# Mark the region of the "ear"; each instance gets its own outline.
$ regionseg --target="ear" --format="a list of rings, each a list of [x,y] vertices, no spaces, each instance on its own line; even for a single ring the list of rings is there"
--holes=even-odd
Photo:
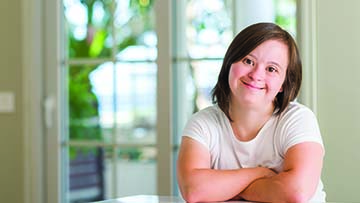
[[[279,91],[279,93],[283,92],[283,87],[282,85]]]

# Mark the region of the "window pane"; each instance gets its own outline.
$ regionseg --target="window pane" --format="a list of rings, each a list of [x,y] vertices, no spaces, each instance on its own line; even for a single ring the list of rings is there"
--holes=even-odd
[[[114,148],[88,147],[69,147],[69,154],[70,160],[69,171],[70,175],[69,194],[69,202],[87,202],[98,201],[111,198],[139,194],[143,194],[156,195],[156,174],[157,168],[156,159],[156,147],[150,147]],[[113,153],[115,148],[116,154]]]
[[[156,35],[154,29],[155,28],[154,1],[152,0],[134,1],[136,0],[115,0],[116,7],[115,11],[114,20],[115,33],[117,50],[120,52],[129,47],[136,45],[143,47],[156,47],[157,42]],[[136,60],[140,60],[137,57],[143,57],[138,53],[132,52],[132,58],[137,58]],[[119,57],[117,53],[117,57]]]
[[[156,141],[156,87],[157,67],[155,63],[151,63],[143,62],[137,63],[116,63],[116,70],[117,79],[116,84],[116,95],[117,99],[116,104],[116,128],[117,142],[122,143],[142,143],[147,144],[152,143],[153,145]]]
[[[156,86],[157,68],[155,63],[140,62],[124,63],[118,62],[115,70],[111,63],[104,63],[90,73],[90,79],[92,86],[92,91],[98,99],[99,119],[103,134],[103,140],[106,142],[113,142],[112,128],[116,126],[116,140],[120,143],[155,143],[156,113]]]
[[[112,43],[113,40],[110,34],[111,32],[111,19],[109,15],[111,5],[111,1],[99,1],[64,0],[64,12],[68,42],[68,49],[67,51],[69,58],[91,58],[108,57],[111,55]]]
[[[232,1],[214,0],[189,0],[186,9],[187,22],[186,33],[188,50],[190,58],[202,58],[206,57],[213,58],[223,57],[228,44],[232,38],[233,35],[232,30],[230,3]]]
[[[156,151],[156,147],[143,147],[141,148],[126,148],[117,150],[117,158],[115,162],[116,166],[114,167],[122,170],[117,173],[116,178],[112,174],[114,173],[108,173],[106,176],[108,184],[112,180],[116,180],[117,186],[116,196],[121,197],[131,195],[147,194],[148,195],[157,195],[157,174]],[[106,162],[114,164],[110,159]],[[112,187],[110,184],[106,187]]]
[[[222,64],[222,60],[202,60],[200,61],[195,61],[191,62],[192,70],[193,71],[192,76],[194,80],[195,89],[196,93],[195,92],[196,97],[195,98],[197,110],[199,110],[209,106],[212,105],[211,96],[211,92],[213,88],[217,81],[218,75]]]
[[[92,92],[95,94],[98,101],[99,121],[102,128],[104,130],[107,132],[114,127],[115,119],[115,102],[117,98],[115,96],[115,87],[116,74],[114,65],[110,62],[107,62],[100,65],[94,70],[89,74],[89,79],[92,85]],[[104,136],[104,138],[108,136]],[[107,134],[109,133],[104,133]]]
[[[77,66],[69,66],[68,76],[69,106],[69,140],[81,140],[102,141],[102,128],[99,117],[98,102],[98,98],[93,89],[94,86],[88,76],[95,70],[97,69],[97,65],[81,65]]]
[[[294,39],[296,36],[296,0],[275,0],[275,4],[276,14],[275,22],[281,26],[293,35]]]
[[[102,148],[96,147],[69,147],[69,155],[70,159],[69,172],[70,177],[69,192],[69,198],[70,202],[86,202],[104,200],[105,198],[105,187],[104,189],[105,181],[106,167],[104,167],[105,162],[104,151]]]

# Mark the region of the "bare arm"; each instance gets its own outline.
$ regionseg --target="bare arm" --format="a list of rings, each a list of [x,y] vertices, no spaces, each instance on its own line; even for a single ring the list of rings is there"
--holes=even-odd
[[[203,145],[188,137],[183,137],[177,162],[177,177],[179,185],[183,198],[188,202],[224,201],[230,199],[238,194],[247,187],[250,183],[259,178],[274,176],[275,173],[269,169],[260,167],[232,170],[216,170],[210,169],[210,153]]]
[[[321,145],[317,143],[305,142],[306,143],[301,143],[294,146],[289,149],[285,156],[284,165],[284,171],[272,177],[256,180],[247,187],[240,195],[243,198],[247,200],[265,202],[307,202],[313,195],[316,190],[321,173],[322,168],[324,151]]]

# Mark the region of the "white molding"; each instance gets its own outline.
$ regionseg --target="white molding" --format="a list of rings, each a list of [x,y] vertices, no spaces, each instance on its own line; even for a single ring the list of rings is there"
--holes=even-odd
[[[318,79],[317,74],[318,70],[317,53],[318,32],[317,27],[317,1],[309,0],[298,0],[297,10],[298,16],[298,30],[297,34],[299,47],[301,55],[303,68],[303,77],[302,86],[299,98],[301,102],[309,107],[313,110],[316,115],[317,111],[317,94],[318,86],[317,88]]]
[[[171,77],[172,73],[171,69],[172,63],[171,59],[172,55],[171,48],[171,24],[172,20],[171,15],[171,9],[172,1],[164,0],[159,0],[155,2],[156,15],[156,29],[159,41],[158,42],[158,54],[157,63],[158,65],[157,82],[157,147],[158,151],[157,156],[158,163],[157,172],[157,193],[160,195],[171,195],[172,191],[172,152],[172,129],[172,98],[172,82]]]
[[[62,47],[66,45],[60,43],[63,37],[63,31],[61,28],[62,4],[62,0],[51,0],[53,1],[43,0],[43,8],[44,20],[43,29],[44,35],[42,39],[44,43],[43,61],[44,65],[43,72],[44,76],[43,79],[45,84],[44,87],[44,98],[46,102],[50,100],[53,105],[49,110],[50,110],[48,117],[50,120],[51,125],[47,125],[44,129],[45,138],[44,141],[44,146],[46,153],[44,158],[45,172],[44,174],[46,187],[45,188],[45,202],[54,203],[66,202],[66,195],[65,197],[62,181],[64,171],[61,164],[61,153],[62,151],[60,141],[61,143],[61,119],[60,110],[62,103],[60,100],[61,96],[61,85],[63,84],[60,80],[61,75]]]
[[[43,89],[42,74],[42,23],[42,0],[22,0],[22,19],[23,23],[22,42],[22,56],[23,102],[23,114],[24,168],[24,182],[23,186],[25,203],[44,203],[44,188],[43,179],[44,169],[43,165],[44,161],[43,156],[44,152],[43,147],[42,110],[41,101]]]

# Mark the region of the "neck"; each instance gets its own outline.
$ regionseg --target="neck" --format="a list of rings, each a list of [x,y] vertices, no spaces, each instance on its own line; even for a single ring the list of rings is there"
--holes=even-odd
[[[245,106],[238,106],[230,105],[229,112],[230,116],[232,120],[231,125],[234,133],[237,138],[242,141],[248,141],[256,137],[256,136],[260,130],[264,125],[271,117],[273,113],[274,109],[273,105],[267,108],[263,108],[263,107],[258,109],[252,108]]]

